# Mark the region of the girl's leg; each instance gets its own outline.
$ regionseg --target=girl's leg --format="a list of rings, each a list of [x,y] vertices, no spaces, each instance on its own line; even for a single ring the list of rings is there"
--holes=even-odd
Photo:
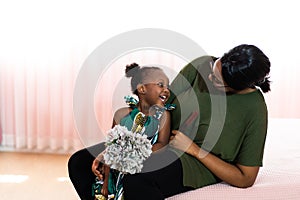
[[[90,200],[94,199],[92,196],[92,184],[93,184],[95,180],[95,176],[92,172],[91,168],[93,161],[98,154],[102,152],[105,148],[104,143],[100,143],[100,144],[95,145],[78,151],[71,156],[68,162],[68,166],[69,176],[72,183],[79,196],[82,200]]]
[[[141,200],[139,199],[148,200],[162,200],[166,198],[192,189],[193,188],[184,187],[183,184],[182,166],[180,161],[177,157],[175,153],[170,151],[166,151],[158,155],[154,155],[150,157],[144,165],[144,170],[148,172],[131,175],[126,175],[123,180],[124,192],[125,199],[136,200]],[[170,163],[166,166],[163,166],[167,163]],[[153,168],[157,169],[154,171],[152,171]]]

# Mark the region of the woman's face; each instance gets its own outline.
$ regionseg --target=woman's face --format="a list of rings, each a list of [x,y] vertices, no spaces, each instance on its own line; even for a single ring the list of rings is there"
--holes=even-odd
[[[211,63],[211,72],[208,77],[209,79],[217,89],[226,91],[226,93],[229,89],[229,87],[225,81],[223,80],[222,73],[221,59],[219,58],[213,63]]]

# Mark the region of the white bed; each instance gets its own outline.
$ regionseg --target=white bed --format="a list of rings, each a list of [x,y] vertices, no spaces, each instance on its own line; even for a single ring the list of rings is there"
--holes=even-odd
[[[300,126],[300,119],[269,119],[269,125],[264,157],[264,166],[261,168],[255,183],[252,187],[244,189],[236,188],[224,183],[221,183],[205,187],[168,198],[168,200],[181,200],[185,199],[194,200],[207,199],[211,200],[218,199],[260,199],[267,200],[282,199],[287,200],[291,199],[296,200],[300,200],[300,132],[299,134]]]

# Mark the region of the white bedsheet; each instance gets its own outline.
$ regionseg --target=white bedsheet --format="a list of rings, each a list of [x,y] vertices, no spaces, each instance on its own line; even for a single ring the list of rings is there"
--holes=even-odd
[[[296,200],[300,200],[300,123],[300,119],[269,119],[269,125],[264,157],[264,166],[261,168],[255,183],[252,187],[244,189],[233,187],[225,183],[221,183],[205,187],[168,198],[168,200],[200,200],[207,199],[211,200],[218,199],[234,199],[238,200],[251,199],[258,199],[269,200],[282,199],[287,200],[291,199]]]

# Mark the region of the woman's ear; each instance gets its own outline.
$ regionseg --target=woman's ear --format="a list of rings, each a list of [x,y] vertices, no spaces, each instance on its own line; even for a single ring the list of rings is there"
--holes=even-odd
[[[145,85],[141,84],[138,84],[137,89],[138,93],[141,94],[145,94],[146,92],[146,90]]]

